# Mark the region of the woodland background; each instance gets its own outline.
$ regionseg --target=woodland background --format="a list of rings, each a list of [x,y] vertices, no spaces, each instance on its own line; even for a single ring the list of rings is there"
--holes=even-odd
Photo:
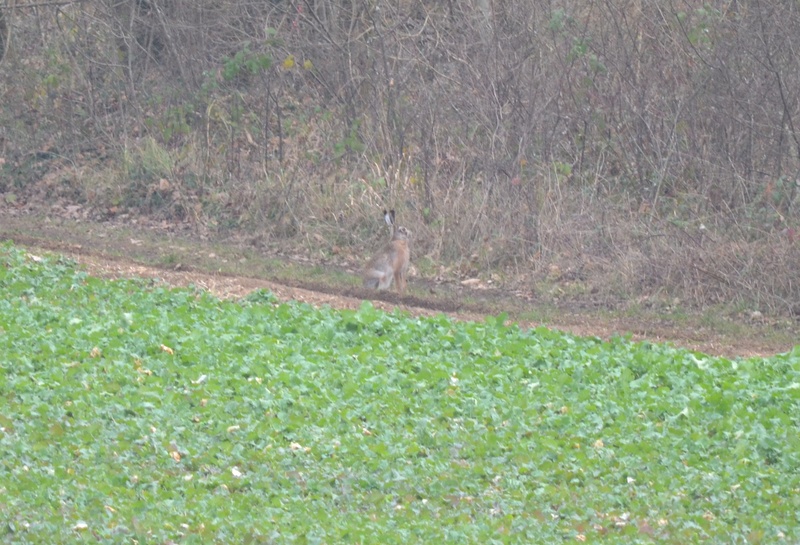
[[[797,1],[499,0],[91,0],[64,2],[8,0],[0,5],[0,207],[21,207],[33,201],[76,204],[92,220],[149,216],[214,233],[236,230],[252,234],[253,244],[285,244],[313,253],[363,255],[385,236],[379,211],[390,206],[414,233],[414,262],[421,276],[483,276],[508,287],[531,286],[549,278],[588,292],[635,298],[647,293],[706,306],[720,303],[800,315],[800,5]]]

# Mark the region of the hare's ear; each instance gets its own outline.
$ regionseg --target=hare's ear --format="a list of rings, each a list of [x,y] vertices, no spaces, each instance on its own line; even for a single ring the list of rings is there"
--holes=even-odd
[[[394,210],[391,210],[391,212],[387,212],[387,210],[384,210],[384,218],[387,225],[392,226],[394,222]]]
[[[394,225],[395,223],[395,210],[393,209],[390,210],[391,220],[391,224]]]

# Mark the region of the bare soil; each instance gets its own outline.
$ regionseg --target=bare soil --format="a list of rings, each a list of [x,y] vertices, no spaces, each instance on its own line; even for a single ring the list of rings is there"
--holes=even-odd
[[[112,221],[96,221],[81,214],[80,207],[20,210],[0,205],[0,240],[11,240],[33,252],[52,251],[77,261],[92,275],[107,278],[137,277],[158,279],[172,286],[197,286],[223,298],[239,298],[257,289],[269,289],[279,300],[296,300],[319,306],[355,309],[367,298],[377,307],[390,310],[397,308],[414,315],[435,315],[443,312],[458,320],[480,320],[487,314],[509,313],[509,318],[524,327],[544,326],[583,336],[611,337],[623,334],[635,340],[667,342],[713,355],[732,357],[768,356],[790,350],[800,336],[798,324],[789,320],[750,315],[709,320],[707,311],[662,311],[628,307],[625,312],[615,311],[589,295],[567,299],[544,298],[530,293],[492,288],[481,282],[445,282],[415,277],[410,279],[410,293],[402,297],[393,292],[374,292],[360,288],[351,276],[358,273],[359,256],[315,257],[264,245],[259,239],[238,234],[212,235],[187,224],[173,224],[140,218],[118,218]],[[537,310],[542,308],[541,319],[525,320]]]

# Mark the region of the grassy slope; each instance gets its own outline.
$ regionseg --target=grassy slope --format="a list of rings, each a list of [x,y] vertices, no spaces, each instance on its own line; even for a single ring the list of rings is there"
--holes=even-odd
[[[6,542],[76,541],[205,542],[463,542],[543,542],[592,536],[612,541],[686,543],[709,535],[713,542],[773,543],[781,536],[800,538],[800,441],[796,433],[800,394],[800,352],[765,359],[728,360],[657,345],[572,337],[544,329],[523,331],[492,317],[481,323],[457,323],[443,317],[420,319],[380,312],[366,304],[358,311],[318,310],[304,304],[278,304],[262,291],[243,303],[225,302],[192,290],[169,290],[140,281],[105,281],[88,277],[63,261],[42,262],[8,246],[0,254],[0,353],[0,467],[0,519],[9,522],[0,529]]]

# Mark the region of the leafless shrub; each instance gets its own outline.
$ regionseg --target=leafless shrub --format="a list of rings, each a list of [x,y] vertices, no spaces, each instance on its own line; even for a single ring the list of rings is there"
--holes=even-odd
[[[89,164],[117,164],[120,183],[141,189],[115,195],[147,196],[148,187],[171,187],[165,206],[201,221],[247,226],[275,237],[302,239],[316,233],[338,245],[367,245],[373,233],[375,210],[393,206],[415,229],[415,251],[473,275],[503,269],[525,276],[544,272],[551,263],[615,273],[621,287],[669,291],[700,301],[722,301],[741,296],[777,308],[800,294],[787,266],[796,264],[796,244],[778,235],[798,227],[800,151],[800,56],[796,54],[800,20],[794,3],[665,4],[626,0],[559,0],[551,3],[466,1],[333,2],[326,0],[104,0],[47,6],[13,6],[15,45],[6,56],[0,86],[0,150],[18,187],[37,183],[38,173],[25,161],[31,150],[42,150]],[[149,138],[171,156],[171,169],[132,180],[124,169],[126,153],[141,148]]]

